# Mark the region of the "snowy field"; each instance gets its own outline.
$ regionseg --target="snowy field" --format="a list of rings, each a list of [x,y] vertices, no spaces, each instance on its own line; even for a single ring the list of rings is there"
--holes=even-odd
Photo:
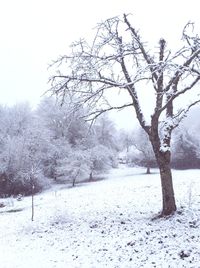
[[[166,219],[152,219],[161,209],[160,181],[157,172],[147,176],[141,168],[120,168],[112,170],[107,176],[105,180],[79,185],[74,188],[67,189],[60,185],[53,189],[35,196],[35,220],[31,222],[31,197],[27,197],[20,201],[9,198],[0,201],[6,203],[6,207],[0,209],[0,268],[7,268],[91,268],[106,267],[115,268],[119,267],[126,268],[144,267],[148,268],[155,267],[192,267],[196,268],[200,267],[200,170],[173,171],[174,185],[178,208],[178,212],[173,217]]]

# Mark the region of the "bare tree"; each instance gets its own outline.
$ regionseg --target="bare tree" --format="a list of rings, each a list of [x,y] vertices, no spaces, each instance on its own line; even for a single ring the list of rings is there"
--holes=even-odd
[[[138,121],[147,134],[152,145],[155,156],[160,172],[162,191],[162,216],[169,215],[176,211],[176,206],[173,187],[171,169],[170,165],[171,157],[170,147],[171,143],[171,135],[173,130],[186,115],[189,109],[200,101],[197,98],[180,109],[175,109],[176,100],[196,88],[200,78],[199,63],[200,65],[200,38],[191,31],[193,27],[192,23],[188,23],[183,30],[182,40],[183,44],[181,48],[175,53],[171,53],[167,48],[166,41],[161,38],[155,52],[151,52],[141,38],[138,31],[133,27],[128,16],[124,14],[122,18],[118,17],[111,18],[97,25],[95,38],[90,46],[84,39],[72,44],[72,53],[61,57],[53,64],[56,69],[56,74],[50,78],[52,84],[51,91],[55,94],[61,97],[64,102],[66,95],[76,99],[76,105],[80,105],[87,104],[92,111],[88,115],[90,119],[96,117],[106,111],[113,110],[119,110],[128,107],[133,107],[135,111]],[[153,90],[155,98],[155,106],[153,111],[150,115],[150,122],[146,122],[141,105],[146,97],[139,98],[139,93],[144,87],[147,92]],[[124,91],[128,93],[130,97],[130,103],[124,103],[120,106],[110,106],[106,97],[106,93],[114,88],[115,92]]]

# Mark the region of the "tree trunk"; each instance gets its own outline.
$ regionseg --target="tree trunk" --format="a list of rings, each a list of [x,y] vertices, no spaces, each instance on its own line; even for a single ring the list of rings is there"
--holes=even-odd
[[[175,201],[173,185],[171,169],[170,164],[170,152],[160,152],[159,154],[159,158],[157,159],[159,167],[160,173],[161,182],[162,192],[162,199],[163,207],[161,215],[164,216],[166,216],[172,214],[176,211],[176,205]]]
[[[92,181],[93,179],[93,174],[94,173],[90,172],[89,181]]]
[[[162,211],[161,216],[167,216],[173,214],[176,210],[176,205],[173,186],[172,176],[170,164],[171,162],[171,153],[169,149],[167,148],[170,148],[171,133],[169,133],[167,143],[166,151],[162,151],[161,149],[160,142],[160,138],[158,132],[158,118],[153,116],[152,121],[152,131],[150,136],[149,136],[153,149],[157,163],[159,168],[160,174],[162,193]]]
[[[34,221],[34,188],[35,188],[33,184],[32,186],[32,191],[31,189],[32,193],[31,191],[32,203],[32,213],[31,220]]]
[[[72,183],[72,187],[75,187],[76,178],[73,178]]]
[[[146,174],[151,174],[150,169],[150,167],[148,165],[146,172]]]

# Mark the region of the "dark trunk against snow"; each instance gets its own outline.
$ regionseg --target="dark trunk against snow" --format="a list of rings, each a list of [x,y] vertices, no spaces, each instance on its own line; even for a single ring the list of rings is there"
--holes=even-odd
[[[75,187],[75,184],[76,180],[77,179],[73,178],[72,185],[72,187]]]
[[[165,216],[172,214],[176,211],[176,205],[175,201],[173,185],[171,169],[170,164],[170,160],[171,156],[169,151],[167,152],[161,152],[157,153],[157,160],[160,172],[161,183],[162,189],[162,202],[163,206],[162,211],[162,215]]]
[[[161,216],[166,216],[172,214],[176,211],[176,204],[174,194],[173,184],[172,177],[170,162],[171,162],[171,153],[169,149],[170,147],[171,135],[168,135],[168,139],[165,144],[168,146],[165,148],[161,148],[161,144],[159,135],[158,126],[158,118],[153,116],[152,121],[152,126],[151,133],[149,136],[153,149],[158,166],[159,167],[161,183],[162,191],[162,206],[163,204]]]
[[[93,179],[93,174],[94,173],[90,172],[89,181],[92,181]]]
[[[150,169],[150,167],[148,165],[146,172],[146,174],[151,174]]]

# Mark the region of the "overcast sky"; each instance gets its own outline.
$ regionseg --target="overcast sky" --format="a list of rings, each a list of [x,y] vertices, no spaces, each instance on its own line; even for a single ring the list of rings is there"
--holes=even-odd
[[[0,0],[0,32],[1,36],[0,41],[0,103],[5,104],[14,104],[14,103],[27,100],[34,104],[39,102],[40,96],[50,87],[47,83],[49,75],[47,68],[49,63],[60,55],[64,54],[71,42],[81,37],[85,37],[99,21],[117,15],[124,13],[132,13],[134,16],[136,28],[140,28],[141,32],[146,39],[156,43],[160,37],[164,37],[172,43],[181,37],[181,31],[183,27],[189,20],[195,21],[198,27],[200,24],[199,5],[199,0],[170,0],[166,1],[158,0],[97,0],[4,0]]]

